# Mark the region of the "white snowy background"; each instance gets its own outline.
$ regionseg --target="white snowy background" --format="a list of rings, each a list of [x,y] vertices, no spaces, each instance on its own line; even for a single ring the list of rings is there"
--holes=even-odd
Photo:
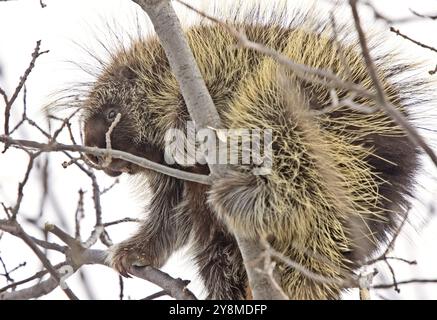
[[[37,40],[42,40],[42,49],[51,52],[40,57],[27,82],[28,116],[43,125],[45,121],[42,107],[50,101],[52,93],[66,84],[88,79],[86,74],[66,61],[93,63],[80,47],[88,47],[98,54],[104,54],[98,44],[98,39],[105,40],[108,30],[104,21],[114,22],[125,30],[135,30],[135,14],[139,15],[141,21],[147,21],[142,12],[129,0],[43,0],[47,7],[42,9],[38,0],[0,1],[0,64],[3,73],[0,77],[0,85],[10,96],[28,64]],[[417,197],[412,210],[411,225],[407,226],[397,242],[395,252],[391,255],[418,261],[417,267],[400,263],[392,263],[399,281],[414,278],[437,279],[437,254],[435,247],[437,240],[437,223],[432,214],[437,194],[437,172],[428,159],[423,157],[423,169],[418,178]],[[50,154],[50,199],[44,209],[44,219],[61,226],[72,234],[79,189],[85,189],[85,217],[83,221],[82,236],[86,238],[94,223],[94,215],[90,180],[81,172],[73,166],[63,169],[61,163],[66,160],[61,154]],[[118,275],[107,267],[99,266],[88,266],[83,268],[86,278],[90,284],[91,291],[85,289],[76,273],[66,282],[81,299],[118,299],[119,291]],[[120,183],[102,197],[103,216],[105,222],[125,217],[141,217],[144,203],[132,194],[126,177],[121,177]],[[14,205],[18,184],[22,179],[28,160],[25,153],[11,149],[5,154],[0,154],[0,201],[7,205]],[[9,269],[25,261],[27,265],[11,275],[16,281],[32,275],[41,268],[40,263],[22,241],[5,233],[0,241],[0,254]],[[373,2],[376,8],[392,19],[411,15],[410,8],[422,13],[437,12],[437,0],[379,0]],[[381,22],[375,22],[368,10],[362,9],[366,26],[373,26],[386,33],[390,40],[412,59],[425,61],[427,70],[433,69],[437,63],[437,53],[424,49],[402,40],[389,33],[387,25]],[[204,296],[202,287],[188,253],[183,250],[172,257],[163,269],[174,277],[193,280],[189,287],[200,297]],[[41,177],[35,169],[25,189],[25,197],[19,215],[21,220],[38,217],[42,190]],[[437,299],[437,284],[402,286],[399,294],[391,290],[372,291],[373,298],[408,299]],[[437,21],[422,19],[400,25],[401,31],[422,42],[437,47]],[[141,298],[160,290],[156,286],[139,279],[126,279],[124,288],[125,298]],[[123,224],[108,229],[113,241],[118,242],[126,238],[135,228],[134,224]],[[42,135],[28,127],[19,131],[17,136],[29,139],[44,141]],[[376,280],[387,284],[392,279],[384,265],[377,265],[380,272]],[[195,16],[176,4],[178,13],[186,23],[193,23]],[[13,107],[12,123],[16,122],[22,111],[21,99]],[[102,188],[112,184],[113,180],[98,171],[97,175]],[[65,295],[59,288],[42,299],[66,299]],[[430,103],[430,114],[424,126],[432,128],[437,112],[433,112]],[[212,1],[188,1],[206,11]],[[42,237],[42,233],[23,221],[24,228],[33,235]],[[344,12],[336,12],[339,20],[350,20],[349,10],[346,6]],[[330,7],[330,1],[319,0],[317,4],[325,13]],[[292,6],[306,6],[312,1],[289,1]],[[54,253],[49,253],[53,263],[61,262],[63,257]],[[358,299],[357,291],[343,295],[345,299]],[[3,127],[3,105],[0,110],[0,127]],[[0,287],[6,285],[5,277],[0,277]],[[423,77],[431,77],[424,70]],[[220,1],[221,6],[230,1]],[[143,28],[150,27],[145,22]],[[427,132],[422,132],[432,139]],[[0,265],[0,273],[4,272]]]

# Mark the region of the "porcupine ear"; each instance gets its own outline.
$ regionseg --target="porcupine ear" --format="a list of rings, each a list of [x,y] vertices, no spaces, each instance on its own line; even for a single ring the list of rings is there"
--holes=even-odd
[[[125,80],[134,80],[137,76],[136,72],[131,67],[127,65],[123,65],[116,70],[116,72],[115,76],[120,79]]]

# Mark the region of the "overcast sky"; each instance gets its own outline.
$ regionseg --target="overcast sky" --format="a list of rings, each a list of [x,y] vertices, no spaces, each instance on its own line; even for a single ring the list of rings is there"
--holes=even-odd
[[[92,62],[79,46],[86,46],[97,52],[101,52],[97,44],[97,39],[104,39],[107,32],[104,25],[105,21],[115,22],[126,30],[133,30],[135,13],[142,14],[131,1],[113,0],[45,0],[47,7],[42,10],[38,0],[18,0],[0,3],[0,63],[3,73],[0,84],[10,95],[30,60],[30,56],[37,40],[42,40],[42,49],[51,52],[40,57],[27,83],[28,93],[28,108],[30,116],[43,123],[44,119],[40,108],[50,100],[50,94],[70,82],[83,81],[87,76],[67,61]],[[420,264],[415,267],[394,263],[400,280],[414,277],[437,278],[437,253],[434,246],[437,241],[437,222],[432,220],[417,232],[428,216],[428,209],[437,193],[436,172],[424,157],[424,168],[418,180],[417,194],[420,201],[414,201],[414,217],[412,222],[415,228],[408,228],[399,240],[396,249],[396,255],[411,259],[417,259]],[[84,222],[83,236],[86,237],[94,222],[90,182],[73,167],[62,169],[60,164],[66,159],[59,155],[51,155],[50,169],[52,192],[58,203],[48,205],[45,211],[45,217],[52,222],[59,224],[63,218],[72,232],[78,189],[86,189],[86,215]],[[121,177],[121,183],[102,198],[105,222],[128,216],[133,217],[140,216],[144,204],[132,195],[126,177]],[[0,154],[0,201],[12,205],[15,198],[17,184],[22,178],[27,161],[26,155],[10,149],[6,154]],[[28,248],[15,238],[5,235],[0,242],[0,254],[10,268],[24,261],[29,264],[12,275],[18,281],[32,274],[37,270],[38,262]],[[115,272],[105,267],[91,266],[85,268],[87,276],[92,283],[94,297],[101,299],[118,299],[118,278]],[[377,0],[376,5],[381,11],[394,18],[410,15],[410,8],[423,13],[437,11],[437,2],[433,0]],[[203,288],[195,276],[195,270],[185,252],[171,259],[164,269],[173,276],[194,280],[190,286],[197,295]],[[422,20],[400,26],[402,31],[423,42],[437,47],[437,21]],[[437,65],[437,54],[410,44],[385,31],[391,42],[395,42],[411,60],[423,59],[429,71]],[[33,218],[38,214],[41,186],[39,176],[33,175],[25,190],[25,198],[20,215]],[[404,286],[400,294],[380,290],[381,295],[393,298],[437,298],[437,289],[429,286]],[[125,293],[133,298],[141,298],[156,291],[156,287],[138,279],[128,279],[126,283]],[[122,225],[109,230],[115,242],[125,239],[134,229],[134,225]],[[87,294],[75,275],[67,282],[81,298],[86,298]],[[34,131],[24,129],[18,135],[32,139],[44,139]],[[183,16],[186,22],[193,23],[194,17],[178,6],[177,12]],[[110,185],[113,179],[97,173],[102,187]],[[58,289],[44,298],[65,299],[64,293]],[[375,23],[368,17],[371,25],[382,32],[388,28],[382,23]],[[188,1],[207,10],[209,1]],[[18,102],[14,107],[13,120],[22,112]],[[350,19],[346,10],[336,14],[339,19]],[[326,1],[319,1],[321,9],[326,12]],[[52,255],[54,263],[61,261],[63,257]],[[357,298],[357,294],[351,293],[346,298]],[[0,288],[5,284],[4,278],[0,277]],[[0,127],[3,127],[3,116],[0,114]],[[36,230],[28,229],[32,233],[41,236]],[[426,126],[432,126],[432,122],[428,120]],[[310,1],[299,1],[306,5]],[[423,77],[430,77],[424,72]],[[222,5],[228,1],[220,1]]]

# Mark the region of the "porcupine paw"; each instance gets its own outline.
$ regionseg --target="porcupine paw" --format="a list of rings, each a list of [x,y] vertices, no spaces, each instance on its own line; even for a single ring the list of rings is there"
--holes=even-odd
[[[141,251],[138,247],[128,242],[122,242],[113,246],[109,250],[109,254],[107,260],[111,267],[115,269],[121,275],[125,277],[130,277],[130,269],[135,266],[140,267],[151,265],[150,260],[145,253]]]

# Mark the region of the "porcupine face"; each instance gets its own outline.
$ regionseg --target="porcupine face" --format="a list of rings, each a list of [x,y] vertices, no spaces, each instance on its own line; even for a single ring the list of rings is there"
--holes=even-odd
[[[111,133],[111,149],[123,151],[142,157],[143,157],[155,162],[162,162],[162,154],[156,147],[144,140],[139,140],[138,123],[134,118],[132,110],[135,104],[132,98],[135,94],[137,84],[136,73],[130,66],[118,66],[110,65],[106,71],[98,78],[94,85],[84,106],[84,111],[83,115],[84,121],[83,129],[84,135],[84,142],[86,146],[102,148],[106,148],[106,134],[119,113],[121,114],[121,118],[114,128]],[[119,159],[112,159],[111,163],[103,169],[105,173],[113,177],[121,175],[123,173],[134,174],[140,172],[142,168],[126,161]],[[101,164],[104,159],[91,155],[87,155],[90,160],[96,164]]]

